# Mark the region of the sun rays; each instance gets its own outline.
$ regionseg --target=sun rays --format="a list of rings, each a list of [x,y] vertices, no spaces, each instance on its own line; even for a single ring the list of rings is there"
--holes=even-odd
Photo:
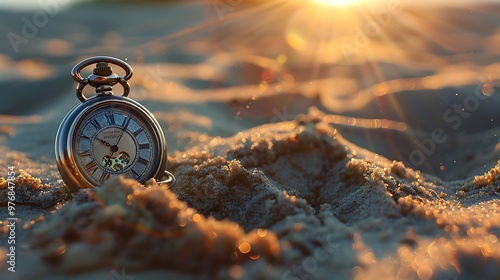
[[[351,5],[356,1],[342,0],[312,0],[313,3],[316,3],[323,6],[346,6]]]
[[[371,2],[366,0],[309,0],[313,3],[315,3],[321,6],[338,7],[344,7],[358,5],[364,4],[368,4]],[[372,2],[372,3],[377,1],[371,1]]]
[[[438,70],[448,63],[447,55],[455,56],[458,61],[469,55],[468,50],[482,41],[471,30],[463,27],[485,29],[489,27],[477,23],[472,27],[463,22],[464,15],[451,12],[445,12],[437,6],[411,6],[412,0],[393,1],[337,0],[333,1],[305,0],[277,0],[255,4],[233,1],[234,5],[217,13],[210,0],[198,5],[205,13],[198,22],[139,46],[147,50],[149,44],[155,45],[162,44],[171,49],[178,47],[187,48],[192,46],[187,39],[192,38],[199,44],[209,45],[213,53],[204,63],[214,74],[202,78],[227,81],[226,86],[218,91],[206,88],[206,94],[221,99],[221,91],[239,100],[234,109],[236,118],[271,118],[275,114],[279,120],[288,120],[280,117],[291,111],[319,105],[330,114],[353,114],[370,126],[372,119],[377,128],[377,120],[384,119],[396,121],[380,128],[400,132],[410,139],[416,139],[415,131],[426,133],[411,119],[411,106],[401,102],[403,94],[415,94],[445,86],[439,79]],[[429,111],[439,110],[439,105],[423,98]],[[157,24],[164,26],[172,25],[173,17],[165,17],[165,21]],[[299,94],[301,98],[282,98],[290,92]],[[397,121],[409,126],[403,128],[396,126]],[[366,135],[365,139],[372,139],[374,135]],[[459,40],[469,38],[464,42]]]

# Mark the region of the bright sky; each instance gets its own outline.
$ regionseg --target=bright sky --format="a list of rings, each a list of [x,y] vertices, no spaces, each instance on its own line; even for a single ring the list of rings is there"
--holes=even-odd
[[[36,10],[43,6],[44,5],[50,5],[56,3],[57,3],[59,7],[63,7],[68,5],[69,4],[77,2],[79,2],[82,0],[17,0],[19,1],[13,0],[0,0],[0,9],[5,10],[5,9],[24,10],[24,9],[31,10]]]
[[[62,7],[66,6],[69,4],[86,0],[17,0],[19,1],[13,0],[0,0],[0,10],[10,9],[19,10],[27,9],[30,10],[37,10],[41,5],[53,3],[58,3]],[[500,0],[444,0],[438,3],[444,3],[448,2],[451,3],[455,3],[459,1],[462,2],[468,2],[472,3],[483,2],[500,3]],[[437,0],[407,0],[412,1],[420,3],[424,2],[435,3]],[[344,2],[348,2],[351,0],[341,0]],[[394,0],[385,0],[389,2]]]

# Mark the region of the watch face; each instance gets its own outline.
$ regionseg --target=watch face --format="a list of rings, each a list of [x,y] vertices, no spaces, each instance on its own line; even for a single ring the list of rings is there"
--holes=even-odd
[[[154,176],[162,158],[161,149],[158,144],[161,137],[157,133],[146,116],[131,106],[114,104],[101,106],[86,113],[73,129],[72,148],[73,156],[78,169],[86,180],[93,185],[101,185],[114,176],[122,175],[128,178],[133,178],[142,182]]]

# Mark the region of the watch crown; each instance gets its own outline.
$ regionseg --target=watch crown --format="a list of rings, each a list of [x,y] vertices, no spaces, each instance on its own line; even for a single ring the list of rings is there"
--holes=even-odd
[[[108,64],[107,62],[98,62],[95,69],[93,70],[93,74],[95,75],[104,76],[108,76],[114,73],[112,69]]]

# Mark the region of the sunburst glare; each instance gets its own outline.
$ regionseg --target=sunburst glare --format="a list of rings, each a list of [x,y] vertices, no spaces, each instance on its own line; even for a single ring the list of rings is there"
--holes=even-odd
[[[388,11],[379,12],[380,7],[374,4],[382,1],[373,1],[369,3],[364,0],[312,0],[295,10],[289,18],[285,35],[288,44],[295,50],[305,55],[313,55],[315,60],[325,63],[350,63],[358,61],[366,53],[370,52],[368,45],[381,40],[385,36],[381,26],[387,22],[381,23],[374,17],[379,16],[382,20],[387,21],[389,17],[393,20],[395,13]]]
[[[353,1],[345,0],[311,0],[315,3],[326,6],[346,6],[352,4]]]
[[[273,117],[273,112],[279,120],[287,119],[288,112],[295,109],[300,110],[314,103],[309,97],[320,96],[321,106],[331,113],[340,114],[362,110],[360,116],[370,118],[395,120],[412,125],[408,108],[398,100],[400,92],[412,92],[437,88],[450,81],[412,75],[401,75],[394,65],[409,65],[426,73],[434,67],[439,67],[442,60],[439,54],[451,54],[473,49],[478,43],[473,32],[467,33],[471,40],[463,40],[463,31],[457,38],[457,29],[463,24],[457,17],[443,16],[443,8],[437,4],[431,8],[422,6],[411,0],[394,1],[384,0],[337,0],[333,1],[305,0],[279,0],[249,5],[239,5],[219,11],[214,19],[177,33],[172,33],[161,39],[174,45],[178,36],[201,30],[212,29],[218,31],[211,38],[211,46],[233,53],[233,58],[243,59],[237,63],[245,67],[231,68],[231,79],[249,86],[248,91],[240,96],[248,96],[248,102],[234,105],[237,118]],[[300,102],[295,99],[274,98],[272,103],[263,96],[282,95],[284,91],[299,91],[308,98]],[[253,61],[258,67],[248,68],[249,62],[242,54],[249,50],[254,53]],[[407,139],[415,139],[413,128],[405,131]],[[397,125],[390,125],[386,129],[400,131]],[[396,158],[400,151],[395,149],[389,157]],[[219,57],[214,66],[218,66],[222,63]],[[213,6],[209,5],[207,11],[213,13]],[[365,139],[373,140],[368,134]],[[415,126],[420,129],[418,121]]]
[[[346,6],[359,4],[363,2],[365,3],[368,1],[362,0],[310,0],[314,3],[318,4],[322,6],[334,6],[341,7]]]
[[[387,4],[390,0],[308,0],[308,1],[320,6],[327,7],[339,8],[353,6],[378,6],[385,3]],[[391,5],[394,4],[393,2]]]

